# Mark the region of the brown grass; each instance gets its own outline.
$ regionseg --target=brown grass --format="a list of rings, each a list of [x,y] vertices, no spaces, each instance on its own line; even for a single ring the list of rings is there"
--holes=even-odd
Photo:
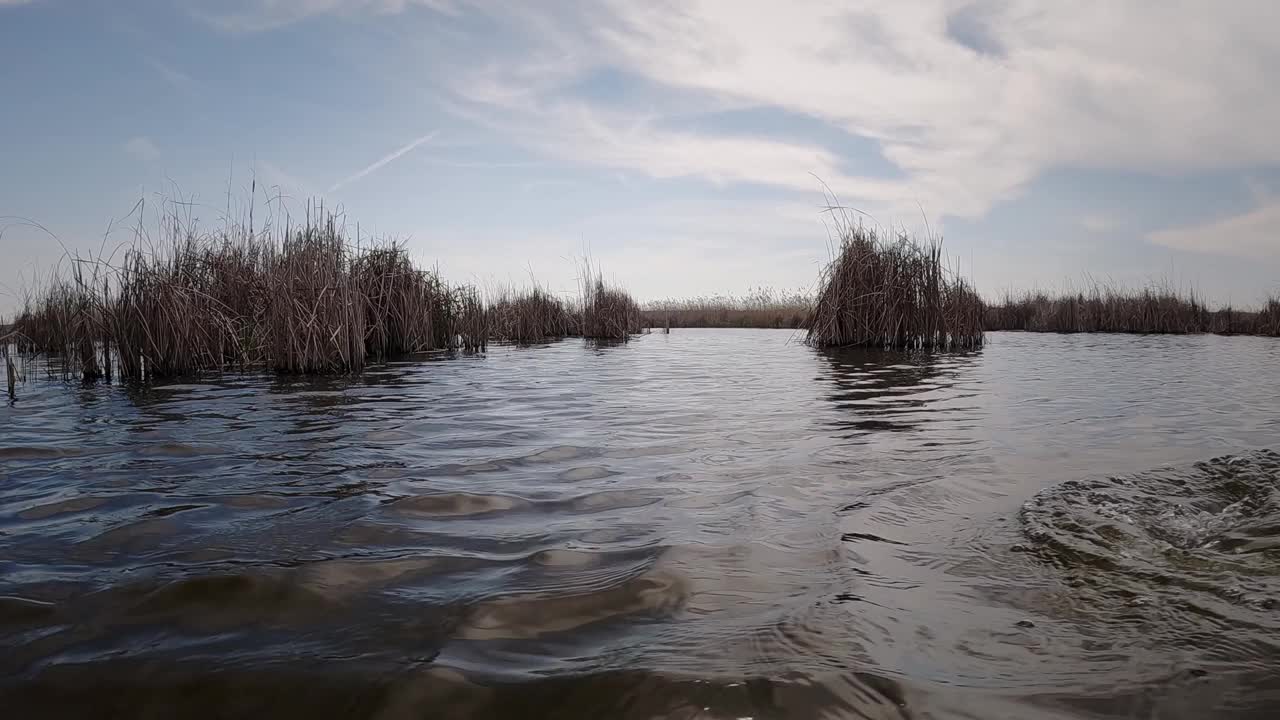
[[[1180,293],[1168,285],[1156,285],[1136,291],[1128,291],[1093,283],[1088,291],[1052,296],[1042,293],[1027,293],[1017,297],[1007,294],[999,304],[986,306],[985,325],[990,330],[1017,330],[1039,332],[1080,333],[1105,332],[1151,334],[1217,333],[1280,336],[1280,299],[1272,298],[1259,310],[1238,310],[1230,307],[1211,309],[1191,292]]]
[[[939,241],[921,244],[901,233],[893,239],[882,238],[876,230],[848,224],[842,229],[837,254],[821,275],[820,288],[808,326],[808,342],[818,346],[859,346],[893,348],[963,348],[979,346],[983,341],[983,302],[966,280],[957,276],[945,265]]]
[[[466,352],[482,352],[486,350],[490,333],[489,313],[480,292],[474,287],[469,285],[455,286],[449,296],[447,304],[442,306],[444,311],[441,316],[439,327],[449,328],[444,337],[450,341],[446,346]]]
[[[161,218],[157,243],[139,231],[132,244],[120,250],[118,262],[96,257],[67,259],[69,269],[29,296],[11,331],[19,352],[56,358],[63,374],[136,380],[260,368],[286,373],[347,373],[393,357],[436,350],[484,351],[490,339],[526,344],[571,335],[624,341],[644,327],[639,307],[627,292],[609,283],[587,262],[577,303],[565,302],[535,284],[533,289],[504,291],[489,303],[475,287],[449,285],[435,271],[417,268],[403,245],[382,241],[349,243],[339,217],[310,205],[303,225],[254,231],[252,220],[205,233],[173,211]]]
[[[27,303],[14,325],[22,351],[55,354],[87,380],[110,375],[114,367],[124,379],[142,379],[261,367],[289,373],[335,373],[359,371],[368,361],[439,349],[483,350],[488,338],[488,312],[474,288],[449,286],[435,272],[415,268],[403,246],[381,241],[368,246],[349,245],[336,215],[320,213],[322,220],[272,234],[239,227],[204,235],[170,215],[162,222],[162,242],[157,245],[136,241],[117,266],[100,260],[73,260],[70,280],[56,279]]]
[[[642,332],[645,327],[643,313],[631,295],[621,288],[605,282],[602,273],[591,265],[590,261],[584,261],[583,273],[580,279],[581,297],[581,318],[580,331],[582,336],[589,339],[626,341],[632,335]]]
[[[492,298],[490,308],[490,320],[492,336],[495,341],[527,345],[580,334],[579,324],[580,316],[569,304],[535,283],[532,287],[524,289],[504,288]]]
[[[580,296],[571,302],[559,298],[535,282],[528,288],[503,288],[492,296],[488,314],[492,336],[495,341],[526,345],[575,336],[591,339],[625,341],[646,327],[644,314],[627,291],[604,281],[602,274],[588,261],[583,262],[583,274],[579,281]]]
[[[646,305],[643,316],[650,327],[702,328],[784,328],[795,329],[803,327],[813,303],[812,298],[802,292],[778,293],[769,288],[760,288],[749,292],[745,297],[719,295],[678,300],[672,299],[651,302]]]

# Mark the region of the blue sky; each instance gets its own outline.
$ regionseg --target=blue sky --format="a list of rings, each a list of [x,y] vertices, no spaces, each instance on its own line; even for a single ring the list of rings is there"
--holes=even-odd
[[[0,312],[12,309],[66,251],[95,252],[130,240],[143,198],[142,227],[153,229],[164,200],[183,199],[208,228],[244,211],[256,177],[255,213],[301,214],[309,196],[341,208],[362,233],[403,237],[415,255],[453,280],[497,284],[537,279],[559,291],[575,288],[576,258],[586,252],[641,299],[811,287],[828,253],[823,184],[874,223],[942,234],[951,255],[989,297],[1008,289],[1077,287],[1089,277],[1129,285],[1165,280],[1223,302],[1251,305],[1280,289],[1280,95],[1273,87],[1280,62],[1279,8],[1270,1],[1203,2],[940,0],[905,3],[808,0],[785,2],[569,0],[519,4],[484,0],[206,0],[142,1],[0,0],[0,284]]]

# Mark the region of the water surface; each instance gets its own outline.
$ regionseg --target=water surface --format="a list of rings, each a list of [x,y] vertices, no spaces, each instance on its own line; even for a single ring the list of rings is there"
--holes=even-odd
[[[1274,718],[1280,703],[1280,457],[1266,451],[1280,446],[1280,342],[1263,338],[993,335],[987,348],[962,355],[810,350],[788,331],[679,330],[614,347],[573,342],[384,366],[344,380],[239,376],[141,388],[31,380],[0,417],[0,705],[41,717],[682,718]]]

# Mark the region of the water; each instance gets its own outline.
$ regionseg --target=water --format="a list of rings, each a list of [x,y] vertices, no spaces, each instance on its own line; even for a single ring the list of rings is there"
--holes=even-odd
[[[0,705],[16,717],[725,718],[1274,718],[1280,702],[1280,491],[1280,427],[1280,342],[1260,338],[994,335],[982,351],[948,356],[812,351],[786,331],[678,330],[620,346],[588,347],[579,342],[382,367],[348,379],[242,377],[142,388],[29,381],[0,417]]]

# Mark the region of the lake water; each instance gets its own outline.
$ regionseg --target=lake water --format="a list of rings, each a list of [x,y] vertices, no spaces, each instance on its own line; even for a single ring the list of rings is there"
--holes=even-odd
[[[602,348],[571,340],[536,349],[494,348],[486,355],[394,364],[341,380],[255,376],[138,388],[31,380],[0,413],[0,701],[9,717],[544,718],[1276,718],[1280,705],[1280,475],[1280,421],[1280,341],[1255,338],[992,334],[982,351],[948,355],[811,350],[789,331],[679,330]]]

